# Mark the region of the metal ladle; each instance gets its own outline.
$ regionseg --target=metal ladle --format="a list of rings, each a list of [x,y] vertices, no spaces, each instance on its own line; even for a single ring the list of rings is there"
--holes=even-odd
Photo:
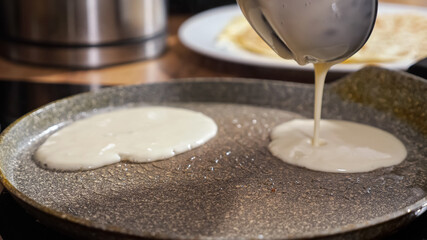
[[[378,4],[377,0],[318,0],[314,1],[310,0],[237,0],[238,3],[244,15],[254,29],[275,52],[283,58],[296,60],[301,65],[311,63],[343,61],[355,53],[365,44],[371,33],[375,23]]]

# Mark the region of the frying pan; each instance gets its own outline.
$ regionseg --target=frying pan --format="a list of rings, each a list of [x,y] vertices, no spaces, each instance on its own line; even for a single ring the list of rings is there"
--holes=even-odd
[[[404,225],[427,210],[427,113],[427,81],[411,75],[372,67],[368,67],[327,86],[325,90],[323,118],[348,120],[371,125],[385,130],[397,136],[407,147],[408,156],[401,164],[365,173],[323,173],[289,165],[273,157],[268,151],[269,133],[276,124],[296,118],[308,118],[312,117],[313,89],[311,85],[247,79],[192,79],[166,83],[107,88],[95,93],[85,93],[51,103],[24,116],[6,129],[0,137],[0,180],[7,190],[32,214],[45,224],[78,237],[105,239],[132,239],[151,238],[174,239],[296,239],[304,238],[355,239],[379,237]],[[217,136],[203,146],[166,160],[146,164],[118,163],[94,170],[71,172],[51,171],[37,165],[32,156],[37,147],[52,133],[76,120],[101,112],[121,108],[148,105],[164,105],[191,109],[202,112],[214,119],[219,127]]]

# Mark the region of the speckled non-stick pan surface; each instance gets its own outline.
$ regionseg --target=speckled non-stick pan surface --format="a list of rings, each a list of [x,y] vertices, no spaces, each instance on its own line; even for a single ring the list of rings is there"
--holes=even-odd
[[[313,86],[270,81],[235,79],[213,79],[185,80],[180,82],[110,88],[93,93],[79,95],[52,103],[23,117],[8,128],[0,138],[0,166],[2,183],[28,210],[47,224],[75,235],[93,238],[124,238],[145,237],[187,239],[280,239],[322,237],[359,239],[376,237],[393,230],[420,214],[427,208],[427,82],[409,75],[376,68],[366,68],[326,87],[324,99],[323,118],[342,119],[373,125],[390,132],[399,138],[407,147],[408,155],[405,161],[399,165],[367,173],[339,174],[318,172],[285,164],[271,155],[267,148],[269,132],[275,125],[293,118],[308,118],[312,116],[313,102]],[[166,160],[145,164],[120,163],[89,171],[67,172],[50,171],[38,166],[32,159],[33,152],[47,136],[73,121],[96,113],[136,105],[167,105],[192,109],[205,113],[215,120],[219,128],[217,136],[202,147]]]

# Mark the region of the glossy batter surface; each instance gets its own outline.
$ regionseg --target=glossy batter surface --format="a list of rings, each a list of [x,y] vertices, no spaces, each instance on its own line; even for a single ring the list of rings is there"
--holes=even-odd
[[[167,107],[141,107],[110,112],[96,115],[76,122],[56,132],[45,141],[36,152],[35,157],[40,163],[48,168],[64,170],[92,169],[125,160],[133,162],[149,162],[168,158],[201,145],[216,135],[217,127],[212,119],[201,113],[189,110]]]

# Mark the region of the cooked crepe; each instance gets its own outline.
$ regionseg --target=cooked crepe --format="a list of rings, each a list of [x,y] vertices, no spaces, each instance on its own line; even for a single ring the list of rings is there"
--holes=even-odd
[[[243,16],[239,16],[232,19],[232,20],[224,29],[221,33],[219,37],[219,41],[228,41],[248,51],[267,56],[279,58],[279,57],[259,36],[253,29],[247,21]]]
[[[382,14],[377,17],[377,21],[373,31],[367,43],[354,55],[344,63],[383,63],[406,60],[418,60],[427,57],[427,16],[414,13],[405,13],[393,14]],[[252,28],[242,15],[231,20],[229,24],[224,29],[219,36],[219,41],[228,41],[241,48],[251,52],[275,58],[279,58],[275,52],[264,42]]]

